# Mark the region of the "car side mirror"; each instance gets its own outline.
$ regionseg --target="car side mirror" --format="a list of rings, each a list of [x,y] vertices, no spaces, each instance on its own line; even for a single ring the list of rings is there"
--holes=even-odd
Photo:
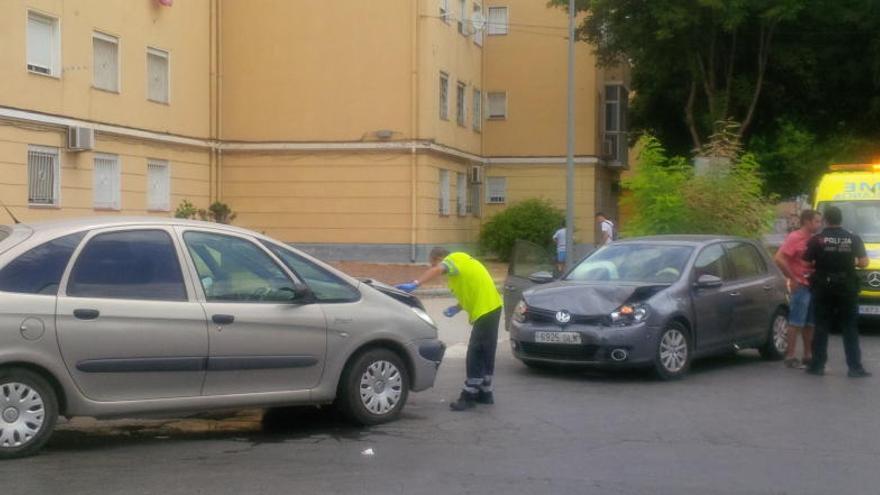
[[[290,302],[294,304],[308,304],[316,302],[316,297],[309,287],[303,284],[297,283],[292,288],[288,287],[281,288],[280,290],[291,293]]]
[[[544,284],[555,281],[555,277],[549,272],[545,271],[540,271],[529,275],[528,279],[532,282],[538,284]]]
[[[698,279],[694,285],[698,289],[709,289],[721,287],[723,283],[722,279],[716,276],[709,274],[702,274]]]

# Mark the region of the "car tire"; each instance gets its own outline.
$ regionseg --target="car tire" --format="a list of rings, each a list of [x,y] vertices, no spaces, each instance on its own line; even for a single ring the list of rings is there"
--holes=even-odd
[[[787,315],[785,311],[780,308],[775,312],[770,324],[765,343],[758,349],[761,356],[764,360],[774,361],[782,359],[784,357],[786,349]]]
[[[341,378],[336,405],[342,415],[354,423],[368,426],[388,422],[398,418],[407,400],[410,382],[406,366],[398,355],[390,350],[377,348],[368,350],[356,356],[346,367]]]
[[[672,380],[681,378],[688,372],[691,362],[692,349],[688,330],[680,322],[674,321],[669,323],[659,334],[654,362],[655,373],[660,380]]]
[[[58,418],[58,401],[54,390],[44,378],[30,371],[12,368],[0,370],[0,459],[8,459],[29,456],[41,449],[51,435]],[[25,408],[20,407],[22,400],[26,401]]]

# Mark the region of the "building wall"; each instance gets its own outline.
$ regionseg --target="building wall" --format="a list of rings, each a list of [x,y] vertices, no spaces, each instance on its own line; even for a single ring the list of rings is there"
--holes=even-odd
[[[176,2],[172,8],[158,6],[156,2],[143,0],[113,1],[95,0],[8,0],[3,2],[3,13],[0,17],[0,105],[89,120],[188,136],[207,137],[209,131],[210,35],[209,1]],[[60,19],[61,43],[61,76],[55,77],[28,72],[26,58],[27,18],[29,9]],[[95,30],[119,37],[120,92],[114,93],[92,88],[92,34]],[[171,101],[167,104],[147,101],[146,51],[148,46],[168,51],[170,62],[169,79]]]

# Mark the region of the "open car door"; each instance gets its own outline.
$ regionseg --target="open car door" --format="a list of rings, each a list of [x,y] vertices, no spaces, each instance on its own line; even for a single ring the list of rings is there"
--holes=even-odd
[[[505,328],[509,329],[510,318],[516,305],[520,301],[523,291],[539,283],[546,283],[554,280],[555,260],[553,251],[529,241],[517,240],[512,255],[503,289],[503,293],[505,317]]]

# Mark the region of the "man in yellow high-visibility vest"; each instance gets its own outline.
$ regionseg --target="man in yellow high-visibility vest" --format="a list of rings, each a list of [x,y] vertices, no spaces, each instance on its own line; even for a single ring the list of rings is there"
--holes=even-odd
[[[446,275],[449,288],[459,303],[444,310],[444,316],[452,317],[463,309],[468,313],[470,323],[473,325],[469,341],[466,359],[467,378],[459,398],[449,405],[454,410],[459,411],[473,408],[476,403],[494,404],[493,379],[499,325],[502,308],[502,299],[490,274],[483,264],[466,253],[460,252],[451,253],[443,247],[434,247],[429,256],[431,267],[413,282],[397,285],[399,289],[410,292],[425,283],[441,275]]]

